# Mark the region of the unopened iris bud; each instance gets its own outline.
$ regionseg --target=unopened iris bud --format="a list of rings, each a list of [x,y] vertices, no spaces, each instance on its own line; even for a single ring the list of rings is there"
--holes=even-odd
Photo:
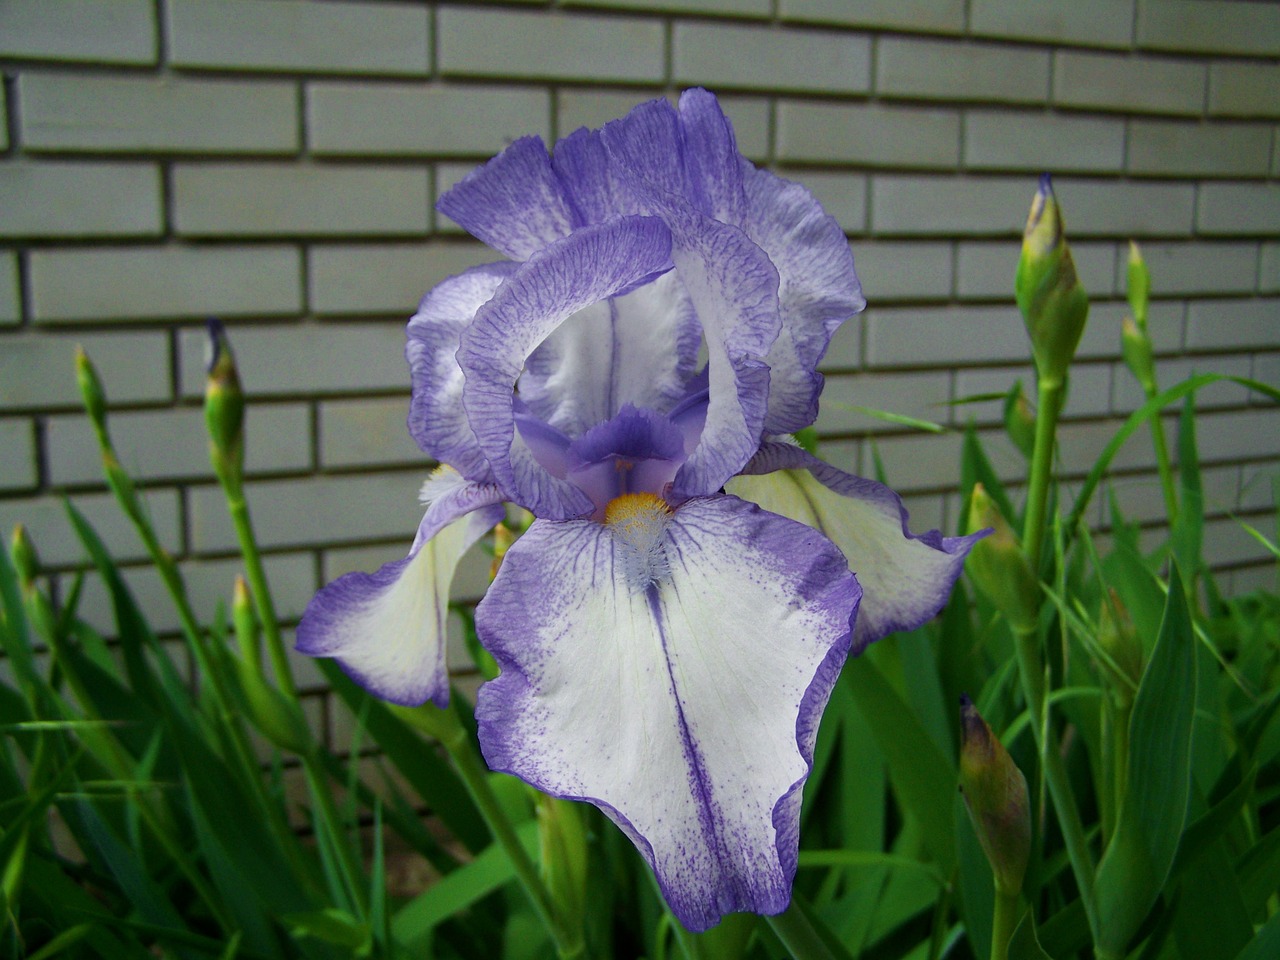
[[[208,335],[206,365],[205,418],[210,441],[210,457],[215,471],[221,480],[239,481],[243,465],[243,438],[244,398],[230,345],[225,330],[219,321],[211,318],[208,322]]]
[[[1032,456],[1035,438],[1035,414],[1026,398],[1019,380],[1006,396],[1003,413],[1006,430],[1013,443],[1028,459]]]
[[[1037,627],[1040,594],[1037,579],[1022,550],[1019,538],[981,484],[976,483],[971,496],[967,520],[967,534],[990,528],[992,533],[975,544],[966,563],[966,569],[974,583],[995,605],[1018,633],[1034,631]]]
[[[960,713],[962,738],[959,768],[960,786],[968,813],[980,843],[992,867],[996,889],[1007,896],[1016,896],[1021,890],[1031,850],[1031,819],[1026,779],[1000,741],[966,695],[962,695]]]
[[[1144,328],[1135,323],[1133,318],[1126,316],[1122,321],[1121,342],[1123,359],[1148,396],[1157,393],[1152,343]]]
[[[1050,178],[1046,173],[1041,178],[1038,192],[1033,202],[1024,233],[1023,244],[1015,281],[1015,295],[1029,333],[1037,369],[1042,381],[1062,383],[1083,332],[1088,312],[1088,298],[1079,280],[1071,253],[1065,237],[1061,213],[1053,193]]]
[[[1127,296],[1131,311],[1139,329],[1145,332],[1147,328],[1148,308],[1150,284],[1149,273],[1138,244],[1131,240],[1129,244],[1129,254],[1127,270]]]
[[[568,929],[581,930],[586,913],[587,875],[587,837],[581,811],[576,802],[554,798],[540,793],[535,801],[540,845],[540,859],[542,878],[557,908],[557,915]]]
[[[77,346],[75,355],[76,377],[83,404],[94,428],[100,446],[104,449],[110,446],[106,429],[107,405],[105,394],[101,381],[92,363],[82,348]]]
[[[261,657],[260,636],[251,598],[244,576],[237,575],[234,582],[231,607],[233,627],[242,658],[252,669],[261,674]]]
[[[1123,704],[1131,702],[1142,679],[1145,656],[1141,640],[1126,607],[1115,590],[1109,588],[1107,598],[1102,602],[1097,638],[1099,646],[1105,655],[1102,664],[1112,681],[1114,697]]]
[[[21,587],[25,590],[31,589],[39,569],[39,565],[34,545],[25,526],[19,522],[13,530],[10,548],[10,556]]]

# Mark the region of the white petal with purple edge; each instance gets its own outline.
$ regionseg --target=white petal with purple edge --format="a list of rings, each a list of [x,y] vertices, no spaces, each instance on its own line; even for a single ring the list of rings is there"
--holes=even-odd
[[[537,522],[510,550],[476,617],[479,634],[502,668],[500,677],[481,688],[476,709],[482,747],[491,768],[516,774],[547,793],[595,802],[632,840],[651,866],[674,913],[690,930],[705,930],[730,911],[778,912],[786,908],[796,866],[801,788],[810,770],[818,723],[849,646],[849,623],[861,593],[838,551],[819,533],[732,497],[716,496],[687,501],[656,530],[665,557],[646,566],[657,582],[637,578],[633,542],[598,522]]]
[[[898,495],[884,485],[845,473],[786,443],[766,443],[741,475],[726,484],[727,491],[759,504],[765,509],[800,521],[824,533],[845,555],[865,592],[854,629],[853,646],[855,652],[890,632],[914,629],[938,613],[945,605],[969,551],[983,533],[962,537],[944,537],[936,530],[919,535],[909,533],[908,514]]]
[[[405,705],[418,705],[430,700],[443,708],[450,700],[445,654],[449,588],[458,563],[468,548],[503,518],[500,493],[492,486],[445,481],[436,484],[440,497],[428,508],[409,556],[387,564],[372,574],[350,572],[326,586],[309,602],[296,632],[296,648],[305,655],[333,657],[357,683],[382,699]]]

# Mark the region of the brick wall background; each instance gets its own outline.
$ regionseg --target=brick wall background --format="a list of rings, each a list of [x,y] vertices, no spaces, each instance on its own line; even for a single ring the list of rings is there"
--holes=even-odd
[[[1165,386],[1193,371],[1236,373],[1280,385],[1280,4],[1207,0],[584,0],[486,3],[327,0],[0,0],[0,152],[0,528],[26,522],[61,588],[82,559],[58,499],[68,492],[102,531],[158,626],[177,626],[160,587],[100,479],[97,454],[74,387],[72,353],[82,343],[106,380],[121,459],[149,484],[148,503],[166,545],[182,560],[198,611],[210,617],[238,571],[232,533],[207,461],[201,412],[203,317],[227,321],[249,396],[249,496],[281,612],[294,619],[322,581],[404,555],[420,513],[415,496],[427,466],[404,430],[408,376],[401,356],[404,320],[430,285],[490,255],[432,208],[440,191],[520,133],[552,138],[617,116],[638,101],[700,83],[720,92],[746,155],[808,185],[847,229],[870,306],[832,344],[821,427],[827,456],[842,467],[870,473],[872,441],[919,527],[956,527],[960,433],[917,434],[850,411],[848,404],[885,408],[957,427],[976,417],[1000,472],[1015,480],[1023,465],[999,430],[999,403],[949,407],[948,401],[1030,380],[1025,337],[1011,294],[1020,233],[1040,170],[1053,170],[1083,279],[1094,301],[1061,437],[1066,464],[1081,475],[1141,395],[1118,358],[1128,237],[1142,241],[1154,283],[1151,321]],[[1274,584],[1274,564],[1233,518],[1271,527],[1271,481],[1280,471],[1280,420],[1272,407],[1231,384],[1201,393],[1209,549],[1229,591]],[[1129,515],[1152,522],[1162,512],[1149,437],[1139,434],[1117,462],[1113,486]],[[462,594],[479,595],[487,561],[478,557],[459,574]],[[83,610],[107,624],[105,594],[89,580]]]

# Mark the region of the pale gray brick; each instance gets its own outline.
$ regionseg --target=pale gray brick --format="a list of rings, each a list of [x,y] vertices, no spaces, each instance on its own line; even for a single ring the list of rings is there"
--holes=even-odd
[[[42,564],[49,567],[63,567],[88,564],[88,555],[72,527],[62,500],[54,496],[0,500],[0,529],[8,533],[20,522],[27,527]],[[96,494],[80,493],[71,498],[73,504],[97,531],[111,556],[120,562],[146,559],[146,553],[131,522],[121,510],[114,496],[108,493]],[[175,490],[157,489],[141,492],[148,516],[162,545],[173,553],[179,550],[181,541],[178,496]]]
[[[1013,285],[1021,248],[1020,240],[993,242],[961,240],[957,247],[957,295],[967,299],[1008,298],[1013,296]],[[1107,296],[1115,292],[1115,244],[1082,241],[1071,243],[1071,251],[1081,283],[1092,297]]]
[[[904,505],[908,512],[908,524],[911,531],[918,534],[929,530],[940,529],[948,529],[946,498],[935,494],[926,494],[902,498]]]
[[[562,5],[569,7],[596,7],[653,12],[668,12],[682,14],[693,14],[702,13],[714,15],[753,17],[768,17],[771,12],[771,0],[562,0]]]
[[[846,321],[836,331],[823,358],[822,365],[823,370],[843,369],[848,370],[859,368],[861,362],[861,349],[862,329],[866,318],[859,316]]]
[[[433,199],[433,225],[436,232],[451,234],[465,234],[465,231],[450,218],[439,212],[434,210],[434,205],[444,193],[477,167],[472,163],[436,163],[434,167],[434,185],[435,193]]]
[[[859,174],[810,171],[784,171],[777,171],[784,179],[793,180],[801,184],[811,192],[827,213],[835,218],[846,233],[859,233],[866,229],[866,211],[867,177]]]
[[[1185,183],[1131,182],[1088,179],[1055,178],[1055,192],[1064,212],[1067,233],[1070,238],[1088,235],[1113,235],[1127,238],[1137,236],[1175,236],[1191,233],[1196,192],[1194,185]]]
[[[497,252],[477,242],[431,242],[408,244],[349,244],[312,246],[309,251],[310,306],[315,313],[327,315],[359,315],[394,314],[406,320],[412,315],[423,295],[439,282],[478,264],[493,262],[502,259]]]
[[[854,244],[855,265],[862,283],[864,294],[873,305],[893,300],[946,299],[950,295],[952,284],[952,249],[949,243],[909,241],[876,241]]]
[[[1058,430],[1059,456],[1062,463],[1066,464],[1073,475],[1083,475],[1092,467],[1122,424],[1121,420],[1063,422]],[[1110,471],[1151,470],[1157,464],[1149,430],[1139,430],[1120,448],[1111,462]]]
[[[952,366],[956,364],[1023,360],[1028,354],[1029,349],[1022,320],[1016,307],[1010,306],[979,307],[879,308],[867,311],[867,364],[874,367],[920,366]]]
[[[369,2],[312,3],[299,0],[170,0],[167,5],[170,58],[175,66],[261,70],[377,74],[426,74],[430,68],[429,12],[422,6]]]
[[[959,159],[960,119],[956,112],[948,110],[881,106],[873,104],[844,104],[782,100],[777,107],[777,154],[784,160],[906,167],[954,167]]]
[[[9,144],[8,129],[8,112],[7,105],[4,98],[0,98],[0,150],[7,149]]]
[[[98,62],[133,64],[155,64],[157,51],[154,5],[150,0],[59,0],[55,5],[46,0],[6,0],[0,7],[0,57],[57,60],[84,60]]]
[[[191,79],[169,76],[152,77],[26,73],[19,78],[21,133],[25,148],[42,151],[96,151],[142,153],[202,153],[206,152],[287,153],[296,151],[298,144],[297,94],[291,83]]]
[[[869,37],[852,34],[713,23],[675,22],[673,34],[673,75],[679,83],[705,85],[717,88],[765,88],[771,91],[802,91],[850,93],[868,92],[871,82],[871,45]]]
[[[545,89],[427,84],[333,82],[311,84],[308,91],[309,137],[313,153],[320,155],[486,155],[496,153],[518,136],[536,134],[550,140],[550,95]]]
[[[853,407],[861,407],[894,413],[943,424],[950,422],[950,412],[947,403],[950,391],[950,372],[944,370],[916,373],[887,373],[859,374],[827,377],[823,391],[817,428],[823,435],[901,432],[907,428],[858,411]]]
[[[1239,505],[1242,510],[1271,510],[1280,508],[1280,503],[1276,502],[1273,484],[1274,479],[1280,471],[1280,463],[1274,461],[1263,463],[1248,463],[1241,466],[1241,483]]]
[[[1252,566],[1234,570],[1218,578],[1220,586],[1225,583],[1224,591],[1227,596],[1239,597],[1249,593],[1264,591],[1274,593],[1277,589],[1277,570],[1275,562]]]
[[[1128,169],[1134,173],[1189,176],[1262,176],[1267,173],[1271,157],[1272,128],[1268,125],[1217,123],[1200,124],[1172,121],[1131,120],[1128,132]]]
[[[958,480],[962,439],[960,433],[934,434],[914,434],[877,438],[876,443],[888,483],[897,492],[936,490],[954,486]],[[864,458],[867,464],[872,464],[869,452]],[[913,523],[913,528],[920,529]]]
[[[1230,116],[1249,116],[1280,117],[1280,67],[1274,62],[1221,61],[1210,64],[1208,107],[1211,114]]]
[[[277,164],[179,164],[172,173],[175,228],[186,236],[264,236],[286,234],[326,235],[363,234],[425,234],[429,225],[428,178],[425,169],[378,166],[292,166]]]
[[[1055,53],[1053,86],[1055,103],[1066,106],[1118,111],[1125,113],[1159,113],[1199,115],[1204,107],[1206,83],[1206,66],[1201,63],[1158,57],[1132,56],[1090,51],[1059,50]]]
[[[1192,349],[1220,350],[1233,348],[1256,347],[1271,348],[1280,347],[1280,298],[1252,298],[1248,299],[1208,299],[1192,301],[1188,307],[1187,348]]]
[[[1197,442],[1201,461],[1208,462],[1269,458],[1280,454],[1280,431],[1275,430],[1276,416],[1273,405],[1269,408],[1221,413],[1210,411],[1202,415],[1197,421]]]
[[[19,323],[22,318],[22,299],[19,278],[17,254],[0,254],[0,325],[11,325]]]
[[[295,315],[301,312],[301,259],[295,247],[270,245],[245,247],[217,246],[182,246],[37,250],[29,254],[33,318],[41,322],[118,320],[125,321],[205,317]]]
[[[1125,123],[1119,119],[1004,111],[971,110],[965,116],[965,164],[974,169],[1077,171],[1113,171],[1121,168],[1124,160]]]
[[[1207,183],[1199,188],[1196,224],[1200,232],[1208,234],[1274,234],[1280,219],[1280,185],[1256,183]]]
[[[1156,366],[1157,381],[1162,390],[1166,390],[1196,374],[1212,373],[1248,377],[1251,369],[1251,357],[1245,355],[1159,359]],[[1243,386],[1226,380],[1203,387],[1195,393],[1195,402],[1198,408],[1248,405],[1249,393]],[[1117,363],[1115,371],[1115,380],[1113,408],[1116,413],[1128,414],[1142,406],[1148,400],[1143,390],[1126,366]]]
[[[1246,293],[1255,290],[1259,246],[1255,243],[1192,242],[1179,243],[1145,242],[1141,244],[1141,253],[1150,274],[1152,294],[1158,297],[1183,294]],[[1117,276],[1126,277],[1129,253],[1127,244],[1117,244],[1116,249]]]
[[[1167,520],[1167,512],[1158,473],[1112,477],[1107,494],[1113,491],[1122,515],[1127,522],[1148,523]],[[1225,468],[1208,467],[1201,471],[1204,494],[1204,505],[1207,512],[1214,513],[1233,508],[1237,494],[1239,469],[1235,467]],[[1165,423],[1166,440],[1172,449],[1176,449],[1176,423]],[[1109,503],[1104,514],[1110,521],[1111,513]],[[1148,436],[1150,430],[1144,429],[1143,433]]]
[[[824,439],[819,443],[818,454],[823,460],[843,471],[863,477],[867,472],[873,472],[869,467],[865,472],[862,466],[863,454],[863,443],[859,440],[828,440]]]
[[[123,403],[164,400],[170,397],[168,335],[158,331],[153,333],[132,333],[53,335],[26,334],[5,336],[0,354],[0,409],[79,406],[81,401],[76,381],[74,356],[76,345],[81,345],[98,370],[110,402]]]
[[[1280,7],[1264,3],[1223,3],[1212,0],[1138,0],[1137,44],[1146,48],[1194,52],[1273,56],[1280,45]]]
[[[417,494],[427,473],[422,470],[405,471],[247,483],[245,489],[259,543],[264,548],[288,547],[388,539],[410,544],[423,512]],[[189,490],[190,532],[196,551],[218,551],[235,549],[236,539],[219,485],[197,487]]]
[[[0,459],[0,489],[10,490],[33,487],[37,484],[35,434],[32,420],[26,419],[6,419],[0,419],[0,449],[5,453]]]
[[[120,463],[139,480],[214,479],[209,459],[208,435],[201,408],[115,413],[110,418],[109,424]],[[311,465],[309,408],[304,404],[260,404],[249,408],[245,428],[245,467],[250,474],[308,470]],[[91,425],[85,415],[53,416],[46,419],[46,444],[50,482],[59,485],[74,485],[99,482],[102,476],[100,457]]]
[[[939,234],[1020,235],[1036,188],[1031,178],[969,178],[950,176],[916,176],[878,175],[871,180],[871,229],[878,234],[935,235]]]
[[[498,76],[584,80],[660,81],[664,77],[664,41],[662,23],[653,19],[547,14],[508,10],[445,6],[437,10],[439,70],[449,75]]]
[[[159,234],[161,227],[161,186],[158,170],[151,164],[81,162],[67,163],[12,161],[0,165],[0,230],[5,236],[55,237],[142,236]]]
[[[1118,359],[1121,353],[1120,340],[1123,318],[1131,313],[1126,300],[1092,302],[1085,329],[1077,350],[1078,358]],[[1157,355],[1180,352],[1183,348],[1183,333],[1186,304],[1180,300],[1157,300],[1150,303],[1147,329]]]
[[[969,25],[972,33],[1008,39],[1012,38],[1098,46],[1124,47],[1130,44],[1133,19],[1133,0],[1074,0],[1066,4],[1059,0],[972,0]]]
[[[779,11],[782,19],[881,28],[899,28],[907,30],[940,33],[960,33],[964,31],[965,13],[965,0],[861,0],[857,3],[851,3],[846,0],[780,0]]]
[[[404,360],[404,321],[385,323],[338,323],[262,326],[231,326],[228,331],[245,391],[256,396],[320,395],[344,392],[383,391],[405,389],[409,383],[408,367]],[[205,382],[204,355],[206,335],[202,328],[183,329],[179,342],[180,385],[183,396],[202,396]]]
[[[972,368],[956,370],[954,392],[956,401],[968,401],[955,406],[954,417],[957,424],[966,424],[971,421],[977,424],[1003,424],[1003,399],[977,400],[971,398],[999,393],[1007,393],[1017,381],[1021,381],[1023,394],[1033,403],[1035,395],[1035,370],[1029,363],[1024,366],[1007,366],[991,369]]]
[[[1047,51],[980,43],[957,43],[953,40],[930,40],[887,37],[879,38],[877,49],[876,92],[885,97],[905,97],[929,99],[1043,103],[1048,95],[1050,57]]]
[[[321,403],[319,407],[320,425],[320,461],[324,467],[360,467],[390,464],[416,464],[425,468],[429,460],[410,437],[407,427],[409,403],[407,396],[392,398],[374,398],[358,400],[338,400]]]
[[[1259,275],[1259,292],[1275,292],[1280,291],[1280,241],[1269,241],[1261,245]]]
[[[1212,566],[1216,567],[1240,564],[1257,564],[1269,562],[1274,566],[1274,556],[1247,531],[1243,525],[1246,521],[1256,528],[1261,525],[1267,534],[1273,534],[1274,528],[1267,527],[1270,516],[1264,515],[1260,517],[1211,519],[1205,522],[1203,533],[1203,548],[1205,556],[1212,558]]]

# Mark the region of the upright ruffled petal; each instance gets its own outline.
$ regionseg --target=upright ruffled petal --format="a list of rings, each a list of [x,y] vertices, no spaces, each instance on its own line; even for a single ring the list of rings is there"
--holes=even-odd
[[[686,148],[684,155],[687,175],[695,196],[705,212],[721,222],[742,226],[745,206],[741,161],[731,123],[721,109],[715,96],[704,89],[687,89],[680,97],[678,111]]]
[[[705,930],[730,911],[778,912],[786,908],[797,860],[800,792],[811,766],[818,722],[847,651],[859,589],[837,550],[817,532],[728,496],[692,500],[673,513],[648,516],[658,529],[616,528],[588,521],[535,524],[507,554],[497,579],[477,612],[477,628],[502,667],[501,676],[481,689],[477,709],[482,748],[491,767],[516,774],[547,793],[594,802],[629,836],[652,867],[674,913],[692,930]],[[638,565],[635,548],[663,553]]]
[[[746,199],[743,226],[749,236],[767,253],[779,275],[779,306],[782,320],[781,333],[766,357],[771,370],[771,387],[765,433],[774,435],[794,432],[814,422],[823,379],[816,369],[839,325],[866,307],[847,240],[837,222],[825,213],[807,189],[740,160]]]
[[[445,656],[449,588],[459,560],[471,545],[503,518],[502,495],[493,485],[460,483],[456,475],[434,478],[436,496],[423,519],[408,557],[386,564],[373,574],[350,572],[331,583],[310,600],[296,631],[296,648],[305,655],[333,657],[356,682],[380,698],[403,705],[418,705],[430,700],[443,708],[450,698]]]
[[[530,258],[501,286],[463,334],[457,360],[465,376],[463,400],[470,423],[499,483],[512,498],[541,518],[562,519],[583,516],[593,509],[589,498],[566,481],[553,476],[537,462],[514,428],[513,391],[528,358],[562,323],[580,311],[627,292],[670,268],[670,234],[657,219],[633,217],[581,229]],[[600,334],[608,338],[608,327],[601,327]],[[590,358],[578,365],[584,369]]]
[[[464,377],[455,357],[462,332],[474,317],[478,309],[491,298],[501,284],[517,267],[516,263],[502,262],[474,267],[440,283],[425,296],[407,328],[406,358],[409,362],[413,388],[408,423],[410,433],[423,451],[439,462],[449,464],[470,480],[481,482],[491,478],[491,471],[468,421],[461,402]]]
[[[473,171],[439,198],[436,207],[473,235],[513,259],[524,260],[554,241],[567,235],[574,226],[572,212],[559,180],[552,169],[548,152],[540,137],[519,138],[492,160]]]
[[[728,491],[821,531],[842,550],[865,593],[854,629],[853,651],[891,632],[917,628],[943,608],[971,547],[985,532],[963,537],[944,537],[936,529],[918,536],[909,532],[908,513],[899,497],[887,486],[842,472],[793,445],[767,442],[739,476],[727,484]]]

